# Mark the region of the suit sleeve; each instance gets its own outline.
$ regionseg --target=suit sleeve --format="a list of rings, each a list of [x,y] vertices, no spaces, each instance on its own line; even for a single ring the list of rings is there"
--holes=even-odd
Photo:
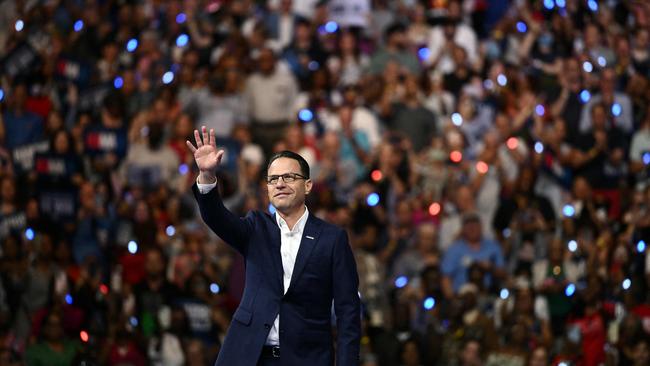
[[[361,336],[360,301],[358,290],[359,280],[355,260],[347,238],[346,232],[342,230],[338,236],[334,247],[333,260],[333,282],[334,308],[337,320],[337,338],[336,361],[337,366],[355,366],[359,365],[360,341]]]
[[[240,218],[228,210],[224,205],[217,189],[213,189],[204,194],[200,193],[196,182],[191,188],[198,203],[201,216],[204,222],[222,239],[243,255],[246,256],[248,248],[248,240],[254,229],[254,222],[253,213],[251,212],[244,218]]]

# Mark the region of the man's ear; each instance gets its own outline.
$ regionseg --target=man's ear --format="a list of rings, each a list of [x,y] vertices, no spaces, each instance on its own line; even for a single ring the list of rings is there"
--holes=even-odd
[[[312,179],[308,179],[306,180],[305,181],[305,194],[309,194],[312,188],[313,184],[314,183],[310,180]]]

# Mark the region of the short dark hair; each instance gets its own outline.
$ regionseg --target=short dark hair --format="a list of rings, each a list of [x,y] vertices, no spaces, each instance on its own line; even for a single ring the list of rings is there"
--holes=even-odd
[[[310,168],[306,160],[300,155],[294,152],[288,150],[284,150],[273,155],[269,160],[267,167],[267,173],[271,164],[276,160],[280,158],[287,158],[292,159],[298,161],[302,175],[309,179],[310,175]]]

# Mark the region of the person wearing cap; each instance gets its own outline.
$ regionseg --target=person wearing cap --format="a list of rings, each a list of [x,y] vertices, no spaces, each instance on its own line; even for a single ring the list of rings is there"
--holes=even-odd
[[[453,294],[458,292],[462,286],[468,282],[468,269],[474,263],[478,263],[487,274],[486,279],[490,284],[495,278],[502,278],[505,276],[504,265],[504,258],[500,246],[492,240],[485,238],[482,233],[482,225],[479,214],[472,212],[464,215],[462,221],[462,226],[460,238],[451,245],[443,257],[441,268],[443,275],[443,291],[446,297],[451,298]]]
[[[354,257],[345,230],[314,217],[305,206],[305,198],[312,188],[309,166],[302,156],[290,151],[282,151],[272,156],[267,167],[266,178],[269,200],[276,210],[274,214],[252,211],[243,218],[237,217],[225,207],[216,187],[216,170],[224,154],[224,150],[217,150],[214,131],[203,126],[201,135],[196,129],[194,133],[196,145],[186,141],[200,172],[196,183],[192,188],[204,222],[218,235],[241,254],[246,262],[246,284],[241,302],[234,315],[215,365],[317,365],[332,365],[335,358],[337,365],[359,365],[361,322],[358,274]],[[332,308],[336,316],[336,354],[334,354],[331,325]]]

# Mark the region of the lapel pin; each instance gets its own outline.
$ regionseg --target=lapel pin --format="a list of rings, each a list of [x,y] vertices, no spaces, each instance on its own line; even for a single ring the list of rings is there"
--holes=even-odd
[[[313,241],[314,237],[307,235],[306,234],[306,238],[311,239],[312,239]]]

